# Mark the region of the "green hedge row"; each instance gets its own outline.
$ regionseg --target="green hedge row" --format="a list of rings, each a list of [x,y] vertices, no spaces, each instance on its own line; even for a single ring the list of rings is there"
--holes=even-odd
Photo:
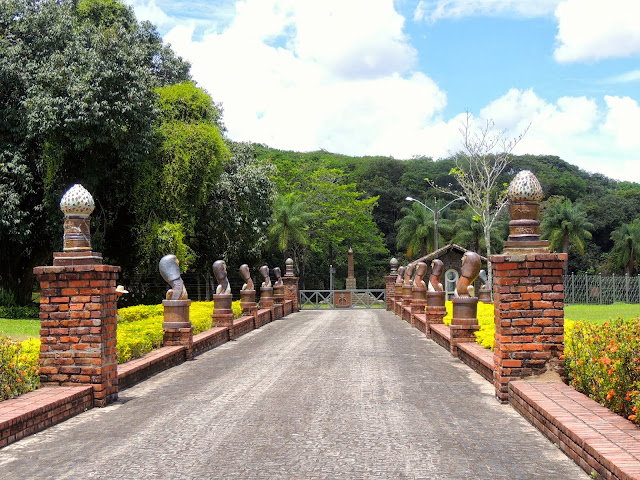
[[[30,305],[18,307],[19,306],[0,306],[0,318],[11,319],[25,319],[32,318],[36,319],[39,318],[39,304],[30,304]]]

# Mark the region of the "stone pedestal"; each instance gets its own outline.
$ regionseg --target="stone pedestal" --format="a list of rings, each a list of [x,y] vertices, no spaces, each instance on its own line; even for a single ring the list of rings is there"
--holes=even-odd
[[[284,284],[280,286],[274,286],[273,289],[273,298],[275,303],[278,304],[282,304],[284,303],[286,299],[285,292],[285,288]]]
[[[403,284],[395,284],[394,289],[394,297],[393,310],[395,314],[400,316],[402,312],[403,288]]]
[[[162,304],[164,308],[163,335],[163,346],[183,346],[187,347],[187,359],[192,359],[193,329],[189,315],[189,310],[192,300],[187,299],[183,300],[163,300]]]
[[[285,297],[286,301],[293,301],[293,312],[299,311],[299,306],[298,285],[299,277],[287,276],[285,275],[282,279],[285,286]]]
[[[563,374],[563,362],[560,358],[564,348],[564,302],[563,267],[567,259],[567,254],[557,253],[514,253],[510,251],[501,255],[494,255],[490,257],[494,274],[495,335],[494,354],[494,383],[497,399],[502,402],[508,402],[508,383],[514,380],[550,372],[559,381]]]
[[[231,340],[233,337],[233,323],[232,298],[231,294],[213,294],[214,308],[212,316],[212,327],[225,327],[229,329],[229,336]]]
[[[411,324],[414,328],[416,324],[415,319],[415,314],[421,314],[425,313],[427,302],[426,296],[427,292],[427,288],[421,285],[419,286],[414,286],[412,290],[411,315]]]
[[[40,313],[41,327],[40,334],[41,346],[39,358],[41,385],[92,385],[94,406],[101,407],[116,400],[118,396],[116,333],[117,325],[117,305],[116,284],[120,267],[107,265],[93,264],[90,258],[83,264],[77,264],[35,267],[34,273],[41,286]],[[74,258],[81,263],[78,258],[86,255],[80,254]]]
[[[491,295],[491,291],[488,287],[484,286],[478,290],[478,300],[481,302],[486,303],[490,303],[492,302]]]
[[[457,356],[458,352],[457,344],[464,343],[472,343],[476,341],[475,333],[479,328],[477,316],[477,307],[478,299],[474,297],[461,297],[452,299],[453,309],[452,320],[450,327],[450,348],[453,355]]]
[[[413,297],[412,289],[412,285],[403,284],[402,293],[402,306],[400,310],[400,314],[401,318],[408,322],[412,321],[411,320],[411,305]]]
[[[255,317],[257,312],[257,303],[255,302],[256,296],[256,290],[242,290],[240,293],[241,299],[240,299],[242,311],[242,316],[251,316]]]
[[[260,309],[267,309],[271,310],[273,319],[273,310],[274,304],[273,291],[273,287],[261,287],[260,292],[260,298],[259,305]]]
[[[430,325],[435,324],[444,324],[443,320],[447,313],[445,304],[446,300],[446,295],[444,291],[431,292],[427,290],[426,297],[427,304],[426,311],[426,324],[427,322],[426,332],[427,338],[431,337]]]

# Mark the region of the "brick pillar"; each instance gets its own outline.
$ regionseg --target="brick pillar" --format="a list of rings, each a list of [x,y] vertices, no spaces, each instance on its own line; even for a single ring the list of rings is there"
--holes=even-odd
[[[462,297],[452,299],[453,306],[452,319],[450,327],[450,350],[453,355],[458,356],[458,344],[463,343],[471,343],[476,341],[475,333],[479,328],[477,316],[477,307],[478,299],[474,297]]]
[[[411,318],[410,322],[412,327],[415,327],[416,323],[415,318],[415,314],[420,314],[425,313],[427,302],[426,296],[427,292],[427,287],[414,285],[412,292],[413,296],[411,306]]]
[[[224,327],[228,328],[229,334],[229,338],[233,340],[233,317],[234,317],[231,304],[232,304],[232,294],[213,294],[214,308],[212,316],[212,327]]]
[[[191,304],[191,300],[187,299],[185,300],[163,300],[162,304],[164,308],[163,335],[163,346],[185,346],[187,349],[186,359],[192,359],[193,329],[189,315],[189,309]]]
[[[94,406],[101,407],[117,399],[118,395],[116,334],[117,324],[117,305],[116,284],[120,267],[96,264],[73,265],[74,259],[68,255],[54,254],[54,266],[35,267],[34,273],[41,286],[40,313],[41,327],[40,333],[41,347],[39,358],[41,385],[91,385],[93,389]]]
[[[392,311],[393,309],[395,290],[395,282],[397,278],[397,273],[385,276],[385,302],[387,311]]]
[[[490,257],[494,274],[495,343],[494,352],[494,383],[497,398],[502,402],[508,402],[508,381],[541,374],[549,371],[562,376],[563,363],[560,359],[564,346],[564,308],[563,267],[567,259],[567,254],[557,253],[508,253]]]
[[[298,283],[299,279],[298,277],[288,276],[285,275],[282,279],[285,285],[285,299],[293,302],[293,312],[299,311]]]
[[[446,299],[446,295],[444,291],[437,291],[433,292],[427,291],[426,324],[426,336],[431,339],[431,334],[430,325],[435,324],[444,324],[443,320],[447,313],[445,303]]]

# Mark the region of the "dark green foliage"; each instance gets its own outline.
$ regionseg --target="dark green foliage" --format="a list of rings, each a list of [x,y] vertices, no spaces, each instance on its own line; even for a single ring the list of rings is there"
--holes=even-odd
[[[11,319],[24,319],[31,318],[35,319],[39,318],[39,305],[35,304],[31,304],[24,306],[0,306],[0,318]]]
[[[124,228],[134,223],[131,209],[133,185],[141,164],[151,150],[155,95],[153,88],[170,78],[188,80],[188,66],[164,47],[152,26],[138,24],[131,9],[119,0],[41,1],[18,0],[0,3],[0,157],[0,241],[3,247],[0,257],[0,282],[13,291],[19,304],[29,302],[33,282],[32,267],[49,261],[52,250],[60,247],[62,216],[56,205],[64,191],[74,183],[82,183],[94,196],[96,203],[92,226],[94,248],[104,251],[106,261],[115,260],[126,268],[131,264],[134,228]]]

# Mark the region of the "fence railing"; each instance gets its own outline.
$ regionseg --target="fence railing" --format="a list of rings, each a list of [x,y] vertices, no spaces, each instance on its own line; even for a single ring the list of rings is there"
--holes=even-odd
[[[618,275],[605,276],[603,275],[576,275],[572,274],[564,276],[564,289],[565,303],[570,304],[611,304],[616,302],[631,303],[640,303],[640,276]]]
[[[299,290],[299,305],[301,309],[321,309],[344,308],[386,308],[385,299],[385,289],[366,289],[364,290]]]

